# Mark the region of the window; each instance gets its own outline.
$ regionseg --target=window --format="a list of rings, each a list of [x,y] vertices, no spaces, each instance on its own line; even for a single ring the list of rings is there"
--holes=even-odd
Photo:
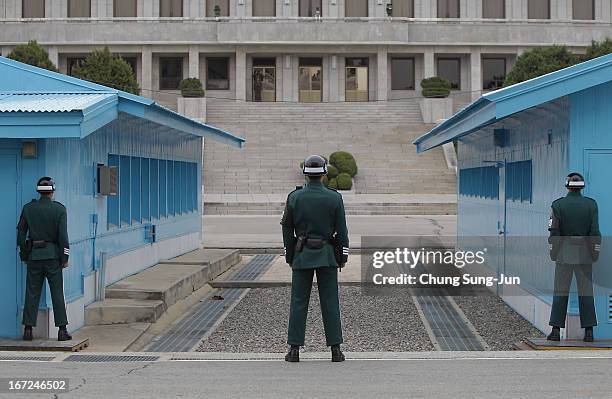
[[[415,90],[415,77],[414,58],[391,58],[391,82],[392,90]]]
[[[137,17],[137,0],[114,0],[113,5],[113,13],[114,17]]]
[[[122,227],[174,215],[187,214],[198,210],[198,194],[201,186],[198,182],[198,163],[114,155],[110,154],[108,158],[108,165],[119,167],[119,192],[117,196],[107,196],[108,226]]]
[[[69,57],[71,58],[67,58],[67,74],[70,76],[74,76],[74,71],[77,66],[81,62],[86,58],[84,57]]]
[[[127,57],[121,56],[121,57],[125,62],[129,64],[134,74],[135,77],[137,73],[137,57]]]
[[[300,102],[322,102],[322,58],[299,58],[298,78],[299,98]]]
[[[578,20],[595,20],[595,0],[573,0],[573,19]]]
[[[498,169],[494,166],[488,166],[486,167],[481,167],[461,169],[459,172],[459,191],[460,195],[477,198],[488,199],[499,199],[499,174]]]
[[[345,17],[368,17],[368,0],[345,0]]]
[[[299,0],[299,17],[309,17],[322,16],[322,11],[321,0]]]
[[[550,0],[528,0],[528,19],[550,19]]]
[[[526,161],[514,162],[506,164],[506,198],[511,201],[520,202],[531,202],[532,198],[532,163],[531,159]]]
[[[68,17],[79,18],[89,18],[91,15],[91,7],[90,0],[68,0]]]
[[[160,0],[160,17],[183,17],[183,0]]]
[[[165,57],[160,59],[160,90],[178,90],[180,82],[183,78],[183,59],[180,57]]]
[[[206,15],[209,17],[213,17],[217,16],[221,17],[225,17],[229,16],[229,0],[206,0]]]
[[[483,90],[496,90],[502,87],[505,79],[506,73],[506,62],[505,58],[483,58],[482,62],[483,78]]]
[[[391,2],[392,6],[392,17],[399,17],[414,18],[414,0],[395,0]]]
[[[45,0],[23,0],[22,5],[22,18],[45,18]]]
[[[438,18],[460,18],[460,13],[459,0],[437,0],[437,7],[438,5],[437,14]]]
[[[368,58],[346,58],[345,75],[345,97],[346,101],[366,102],[369,100],[368,89],[369,77]]]
[[[206,61],[207,66],[206,81],[206,90],[229,90],[230,86],[229,77],[229,58],[207,58]]]
[[[258,17],[272,17],[276,15],[276,0],[253,0],[253,16]]]
[[[505,18],[505,0],[484,0],[482,4],[483,6],[483,18],[501,19]]]
[[[272,102],[276,100],[276,58],[254,58],[253,61],[252,88],[253,89],[252,96],[252,100],[255,102]]]
[[[447,80],[451,83],[451,89],[458,90],[461,88],[460,58],[439,58],[437,61],[437,75]]]

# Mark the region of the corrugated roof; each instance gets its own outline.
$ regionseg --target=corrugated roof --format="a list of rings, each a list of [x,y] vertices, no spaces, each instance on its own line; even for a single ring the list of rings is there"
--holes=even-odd
[[[93,92],[85,93],[7,93],[0,92],[0,112],[61,112],[82,111],[96,104],[100,101],[117,97],[117,93],[97,93]]]

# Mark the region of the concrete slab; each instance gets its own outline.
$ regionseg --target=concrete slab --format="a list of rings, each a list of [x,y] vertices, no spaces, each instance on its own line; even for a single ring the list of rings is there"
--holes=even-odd
[[[180,256],[160,262],[165,264],[188,265],[203,265],[216,263],[226,258],[231,257],[229,258],[236,257],[234,251],[221,249],[199,249]]]
[[[0,351],[33,351],[56,352],[75,352],[83,349],[90,345],[88,337],[82,338],[73,337],[73,339],[69,341],[45,340],[40,340],[26,341],[20,340],[0,339]]]
[[[83,350],[86,352],[122,352],[129,348],[132,344],[150,328],[151,323],[131,323],[129,324],[97,325],[93,326],[85,326],[73,334],[73,339],[80,339],[85,337],[89,338],[90,346]]]
[[[612,350],[612,340],[596,340],[593,342],[585,342],[581,340],[562,340],[557,342],[553,341],[549,341],[544,338],[528,338],[525,342],[534,349],[539,350]]]
[[[165,310],[164,302],[160,300],[122,299],[105,299],[104,301],[94,302],[85,309],[85,321],[86,325],[116,324],[121,324],[141,322],[155,322]]]

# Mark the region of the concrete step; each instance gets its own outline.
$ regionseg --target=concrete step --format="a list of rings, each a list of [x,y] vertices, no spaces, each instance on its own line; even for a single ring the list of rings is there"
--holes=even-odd
[[[241,256],[238,250],[200,249],[160,263],[139,273],[128,277],[106,288],[106,297],[104,301],[93,303],[85,309],[86,325],[113,324],[119,324],[139,322],[155,322],[163,312],[180,300],[187,297],[224,272],[234,265],[240,262]]]
[[[404,204],[392,203],[345,203],[345,211],[347,215],[454,215],[457,211],[457,205],[454,203],[408,203]],[[224,203],[216,202],[208,202],[204,204],[204,215],[226,215],[230,214],[243,215],[281,215],[283,211],[285,204],[280,202],[262,203],[254,203],[228,202]]]

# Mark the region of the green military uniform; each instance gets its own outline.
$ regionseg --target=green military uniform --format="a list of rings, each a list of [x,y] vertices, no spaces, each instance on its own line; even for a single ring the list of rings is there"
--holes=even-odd
[[[567,196],[553,201],[549,226],[550,235],[549,239],[551,259],[556,262],[554,286],[554,296],[549,325],[561,328],[565,327],[569,289],[574,273],[576,276],[581,324],[582,328],[592,327],[598,324],[594,305],[592,279],[592,264],[598,260],[601,238],[598,221],[598,209],[596,201],[590,198],[582,196],[580,192],[569,192]]]
[[[18,226],[17,241],[20,251],[21,260],[27,263],[27,273],[25,301],[23,315],[23,325],[28,326],[36,326],[38,307],[45,277],[50,287],[56,326],[60,327],[68,325],[63,288],[63,267],[68,261],[70,253],[67,230],[67,215],[65,207],[61,203],[53,201],[49,198],[43,196],[38,200],[34,200],[23,207]]]
[[[341,246],[341,264],[345,264],[348,258],[349,243],[342,197],[338,192],[327,188],[319,181],[311,181],[302,189],[297,189],[289,194],[282,221],[286,262],[292,267],[292,287],[288,339],[288,345],[304,346],[306,321],[313,277],[316,273],[327,346],[338,345],[343,343],[338,294],[338,278],[337,271],[339,266],[334,254],[334,248],[330,242],[335,232]],[[305,239],[302,250],[298,242],[300,237]]]

